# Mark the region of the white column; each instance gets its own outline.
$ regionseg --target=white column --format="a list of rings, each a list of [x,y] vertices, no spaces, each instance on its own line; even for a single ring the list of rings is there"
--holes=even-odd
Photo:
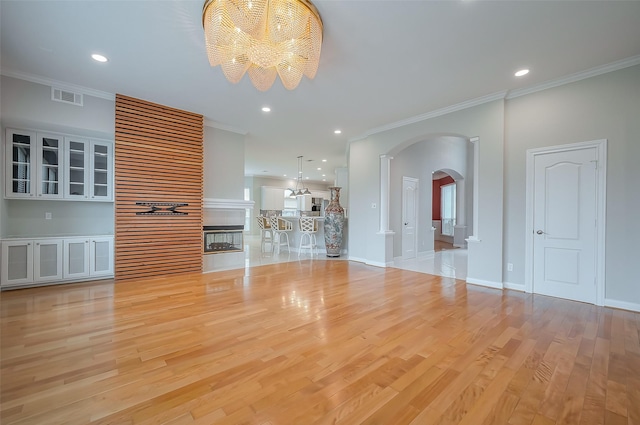
[[[454,229],[453,245],[457,247],[464,247],[467,236],[466,215],[466,204],[465,202],[466,198],[465,189],[466,183],[465,179],[455,180],[456,186],[456,222]]]
[[[390,233],[389,222],[390,200],[390,162],[393,157],[386,155],[380,155],[380,233]]]
[[[479,215],[479,203],[478,199],[479,191],[479,145],[479,137],[472,137],[469,142],[473,143],[474,153],[474,166],[473,173],[474,177],[473,184],[473,235],[469,236],[469,240],[475,241],[479,241],[479,231],[478,227]]]
[[[466,184],[465,179],[455,180],[456,186],[456,204],[457,208],[456,215],[456,224],[460,226],[466,226],[466,210],[465,201],[466,197],[465,190],[465,186]]]

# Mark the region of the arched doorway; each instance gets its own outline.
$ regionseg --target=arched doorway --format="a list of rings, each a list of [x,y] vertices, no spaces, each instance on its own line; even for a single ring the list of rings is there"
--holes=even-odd
[[[466,279],[466,238],[471,230],[466,224],[472,222],[474,150],[472,145],[467,138],[449,135],[437,135],[418,141],[394,153],[390,166],[389,186],[390,190],[390,211],[389,218],[390,230],[396,235],[394,239],[394,262],[402,268],[408,262],[414,262],[414,270]],[[463,260],[457,259],[455,268],[464,270],[461,275],[454,271],[454,265],[449,263],[445,265],[448,270],[419,270],[421,264],[429,261],[433,262],[435,252],[441,250],[441,241],[448,241],[447,248],[463,248],[458,251],[465,251]],[[407,206],[413,205],[405,199],[414,199],[406,196],[406,181],[415,181],[417,210],[416,232],[406,232],[404,228],[409,228],[406,211]],[[446,177],[449,188],[446,195],[450,198],[448,213],[445,219],[445,234],[442,238],[442,208],[440,188],[446,184],[440,184],[434,189],[434,181]],[[417,238],[415,256],[410,248],[415,245],[404,238]],[[439,222],[437,237],[434,227],[434,219]],[[435,189],[438,193],[434,197]],[[457,263],[464,261],[462,265]]]

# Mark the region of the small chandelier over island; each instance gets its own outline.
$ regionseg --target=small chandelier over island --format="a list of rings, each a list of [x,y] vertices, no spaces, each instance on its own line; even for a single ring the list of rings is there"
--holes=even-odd
[[[322,41],[323,24],[317,9],[308,0],[206,0],[203,9],[203,24],[208,58],[211,66],[220,65],[226,78],[233,83],[239,82],[247,71],[254,86],[261,91],[269,90],[278,74],[285,88],[291,90],[296,88],[304,75],[311,79],[315,77],[318,66]]]

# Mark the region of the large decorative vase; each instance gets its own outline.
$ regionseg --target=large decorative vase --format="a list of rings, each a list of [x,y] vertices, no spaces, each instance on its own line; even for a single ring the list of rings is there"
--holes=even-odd
[[[341,187],[329,187],[331,197],[330,202],[325,209],[324,232],[326,251],[327,257],[340,257],[343,236],[344,220],[344,210],[339,202],[340,192]]]

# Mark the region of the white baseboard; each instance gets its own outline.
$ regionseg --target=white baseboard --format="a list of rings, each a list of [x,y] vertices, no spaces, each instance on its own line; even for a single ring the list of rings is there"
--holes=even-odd
[[[431,250],[427,251],[419,251],[418,254],[418,258],[420,258],[427,257],[435,255],[435,250]]]
[[[629,302],[610,299],[605,299],[604,304],[606,307],[610,307],[637,312],[640,312],[640,304],[636,303],[631,303]]]
[[[519,284],[508,282],[503,282],[503,286],[505,289],[509,289],[523,292],[527,292],[525,290],[525,285],[523,284]]]
[[[382,262],[366,261],[366,264],[369,265],[384,268],[391,267],[393,266],[393,262],[387,262],[389,263]]]
[[[387,262],[389,263],[371,261],[367,259],[349,256],[348,259],[349,261],[353,261],[362,263],[373,266],[385,268],[390,267],[391,267],[395,264],[392,262]]]
[[[503,290],[503,284],[499,282],[496,282],[483,280],[467,277],[466,282],[468,283],[491,288]]]

